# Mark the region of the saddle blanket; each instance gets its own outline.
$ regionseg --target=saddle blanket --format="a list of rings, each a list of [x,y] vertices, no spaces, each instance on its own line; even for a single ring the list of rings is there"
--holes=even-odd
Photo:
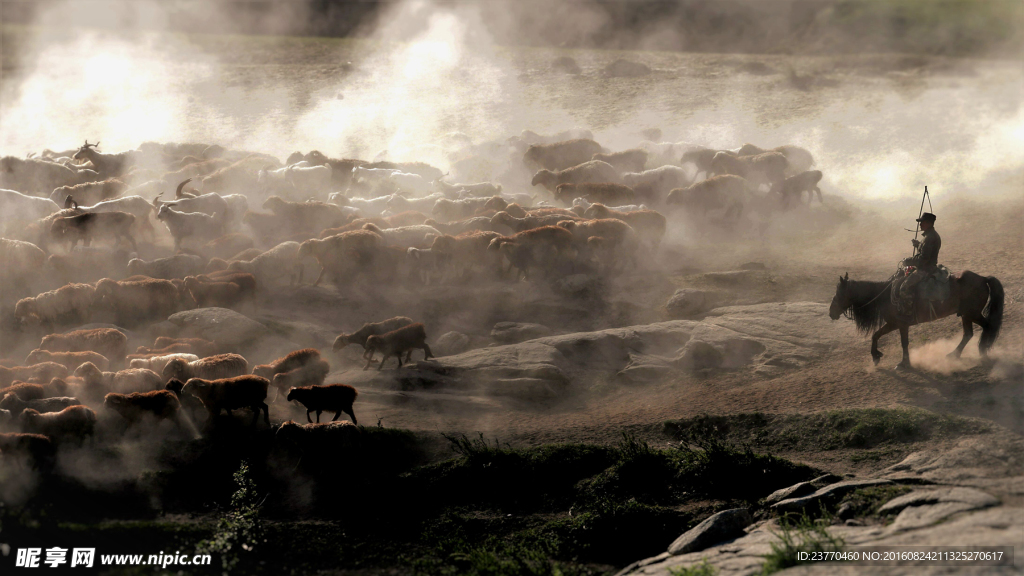
[[[944,301],[950,297],[951,293],[951,275],[949,270],[943,265],[938,265],[937,270],[924,280],[919,283],[917,287],[919,298],[923,301]]]

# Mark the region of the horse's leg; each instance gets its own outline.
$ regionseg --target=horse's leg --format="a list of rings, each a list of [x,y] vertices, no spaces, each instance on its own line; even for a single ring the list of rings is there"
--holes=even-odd
[[[895,324],[887,323],[877,330],[872,336],[872,341],[871,354],[874,364],[877,366],[883,355],[878,349],[878,342],[881,336],[883,336],[898,328]]]
[[[903,352],[903,357],[901,361],[897,366],[897,368],[907,369],[911,368],[909,356],[909,325],[901,325],[899,327]]]
[[[954,351],[953,351],[946,356],[953,358],[960,358],[962,352],[965,346],[966,346],[973,336],[973,321],[966,316],[962,316],[963,332],[963,336],[961,341]]]

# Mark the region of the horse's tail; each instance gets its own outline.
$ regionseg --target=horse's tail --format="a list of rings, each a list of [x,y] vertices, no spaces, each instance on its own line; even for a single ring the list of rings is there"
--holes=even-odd
[[[989,288],[989,296],[988,313],[986,317],[987,325],[983,327],[983,331],[980,339],[979,348],[983,355],[993,346],[999,334],[1001,328],[1004,305],[1004,290],[999,280],[993,276],[989,276],[985,280]]]

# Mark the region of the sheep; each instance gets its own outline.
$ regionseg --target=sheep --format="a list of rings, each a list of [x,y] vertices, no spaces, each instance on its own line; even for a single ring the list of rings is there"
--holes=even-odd
[[[652,249],[657,249],[665,233],[667,225],[667,220],[664,215],[652,210],[621,211],[610,209],[599,203],[595,203],[584,212],[584,217],[592,219],[603,219],[612,218],[623,221],[636,231],[640,241],[649,244]]]
[[[386,210],[389,203],[394,195],[386,195],[370,199],[362,198],[349,198],[346,200],[348,204],[356,209],[361,213],[368,217],[380,216]],[[336,203],[341,199],[346,197],[339,193],[334,193],[329,198],[329,202]]]
[[[647,151],[641,148],[635,148],[619,152],[606,154],[602,153],[597,153],[592,156],[591,160],[597,160],[606,162],[611,165],[617,170],[621,172],[640,172],[644,171],[649,155]]]
[[[46,253],[37,246],[28,242],[3,238],[0,238],[0,285],[5,287],[2,299],[12,298],[12,300],[26,291],[28,282],[38,275],[39,271],[47,261]]]
[[[63,365],[70,371],[74,371],[80,366],[85,363],[90,362],[104,370],[109,367],[109,360],[104,356],[96,352],[88,351],[62,352],[56,352],[45,350],[36,349],[28,354],[25,363],[29,365],[45,362],[54,362]]]
[[[19,399],[23,401],[38,400],[52,396],[47,391],[46,387],[40,384],[21,382],[15,382],[15,383],[0,390],[0,395],[14,394]]]
[[[181,390],[181,395],[191,395],[199,399],[206,408],[210,416],[209,423],[224,410],[230,415],[231,411],[242,408],[249,408],[253,413],[254,417],[251,425],[255,426],[259,418],[260,410],[263,411],[265,423],[269,426],[269,408],[265,401],[270,383],[266,378],[249,374],[232,377],[213,379],[189,378]]]
[[[28,366],[0,367],[0,386],[10,386],[12,382],[19,380],[22,381],[42,381],[49,382],[55,378],[64,378],[69,374],[69,370],[64,365],[54,362],[42,362]]]
[[[798,202],[802,202],[804,190],[808,192],[808,205],[813,199],[816,192],[820,203],[822,203],[822,195],[818,183],[822,178],[822,172],[817,170],[805,171],[794,176],[785,179],[780,189],[783,205],[788,207],[791,199],[795,197]]]
[[[492,227],[504,226],[516,232],[547,226],[552,226],[557,225],[560,221],[568,219],[576,219],[576,215],[552,214],[533,216],[529,215],[523,218],[516,218],[503,211],[497,213],[492,217],[491,222]]]
[[[23,431],[27,433],[35,433],[50,437],[54,441],[59,443],[70,440],[80,440],[92,435],[95,427],[96,415],[93,410],[83,405],[77,405],[68,407],[58,412],[48,413],[43,414],[33,409],[27,409],[22,412],[21,417]]]
[[[199,213],[218,217],[223,221],[227,221],[230,210],[228,202],[220,195],[213,192],[190,198],[182,198],[171,201],[164,201],[160,200],[161,193],[156,196],[152,202],[154,209],[158,211],[165,206],[171,207],[181,213]],[[178,184],[175,197],[180,196],[181,189],[192,179],[186,179]]]
[[[258,187],[256,173],[260,166],[266,165],[268,159],[253,155],[222,168],[202,178],[200,182],[200,190],[226,193],[237,193],[244,194]]]
[[[314,235],[322,230],[343,225],[350,219],[338,206],[317,201],[295,202],[286,201],[276,196],[270,196],[262,205],[263,209],[268,210],[283,219],[286,227],[290,231],[311,233],[310,236]]]
[[[559,223],[558,226],[566,229],[572,233],[575,246],[582,252],[589,247],[586,241],[594,235],[604,239],[603,244],[606,249],[616,253],[614,260],[625,258],[630,262],[635,263],[631,258],[635,253],[639,245],[639,238],[635,231],[627,224],[620,220],[610,218],[603,219],[580,221],[567,220]]]
[[[272,385],[281,395],[293,387],[319,385],[323,383],[330,370],[330,365],[325,361],[319,360],[313,360],[298,368],[284,372],[277,373],[271,380]]]
[[[211,307],[228,308],[233,308],[241,303],[243,299],[243,291],[238,284],[231,282],[208,282],[199,280],[195,275],[184,278],[184,284],[199,308]]]
[[[526,272],[529,267],[536,265],[547,268],[552,268],[562,261],[571,261],[573,250],[573,234],[565,228],[556,225],[536,228],[519,232],[512,236],[503,236],[492,239],[488,246],[489,252],[503,254],[513,267],[517,268],[522,272]]]
[[[335,415],[332,422],[337,420],[342,412],[349,415],[353,424],[358,424],[353,408],[353,404],[358,395],[357,391],[354,387],[343,384],[329,384],[320,386],[304,386],[291,388],[287,394],[287,401],[296,401],[302,404],[307,410],[307,421],[313,423],[309,413],[315,411],[318,425],[321,413],[334,411]]]
[[[406,250],[407,257],[410,267],[424,285],[429,285],[431,281],[435,276],[439,276],[443,283],[445,269],[448,263],[448,258],[447,254],[429,249],[420,249],[411,247]]]
[[[208,357],[193,361],[186,361],[181,358],[171,359],[165,366],[161,373],[165,381],[175,379],[186,381],[192,378],[217,379],[223,379],[243,375],[248,372],[248,364],[244,357],[237,354],[227,353]]]
[[[86,160],[92,163],[98,173],[105,177],[117,177],[121,175],[136,163],[139,152],[134,150],[113,154],[105,154],[94,150],[100,143],[90,144],[86,140],[84,145],[72,156],[73,160]]]
[[[162,388],[163,381],[159,374],[150,369],[140,368],[131,368],[114,372],[101,371],[98,367],[90,362],[86,362],[75,370],[74,376],[82,379],[88,389],[94,390],[113,391],[125,393],[131,392],[148,391]]]
[[[254,248],[254,243],[253,239],[242,233],[234,232],[212,240],[203,246],[200,250],[206,258],[229,258],[243,251]]]
[[[529,146],[523,157],[523,163],[530,168],[540,168],[551,171],[561,171],[591,161],[594,155],[605,151],[599,144],[591,139],[576,139],[548,144],[536,144]]]
[[[363,230],[364,225],[370,223],[381,228],[388,228],[392,227],[388,219],[377,217],[371,218],[359,218],[354,220],[343,226],[322,231],[319,235],[319,239],[323,239],[343,233],[358,230]]]
[[[169,362],[177,358],[187,362],[194,362],[199,360],[201,357],[193,353],[179,352],[151,356],[147,358],[133,358],[129,357],[129,367],[133,369],[148,369],[161,375],[165,367]]]
[[[87,213],[97,213],[122,212],[131,214],[136,218],[135,223],[137,231],[149,233],[151,237],[155,231],[149,217],[154,213],[154,207],[142,197],[137,195],[131,195],[102,201],[89,206],[80,206],[77,197],[73,197],[71,207],[65,203],[65,209],[74,207]]]
[[[420,225],[425,224],[428,218],[426,214],[416,211],[407,210],[399,212],[390,211],[393,212],[384,218],[386,225],[384,226],[377,225],[383,228],[398,228],[408,226]]]
[[[53,202],[59,205],[64,204],[67,197],[71,196],[80,204],[94,204],[121,196],[128,187],[124,182],[115,177],[105,180],[58,187],[53,190],[49,197]]]
[[[373,355],[377,350],[383,354],[377,370],[381,370],[387,358],[393,355],[397,357],[399,369],[402,365],[402,354],[406,352],[411,358],[412,349],[422,349],[425,354],[425,360],[434,356],[425,341],[426,337],[425,326],[421,323],[414,323],[383,334],[368,336],[365,345],[369,358],[363,370],[367,370],[373,362]]]
[[[95,294],[98,302],[114,313],[117,326],[135,326],[154,320],[163,320],[184,308],[179,289],[171,280],[149,278],[136,280],[129,279],[118,281],[106,278],[96,282]]]
[[[68,352],[91,351],[98,353],[115,362],[120,362],[127,354],[127,346],[128,338],[123,332],[112,328],[96,328],[94,329],[77,330],[61,334],[49,334],[42,339],[38,349],[56,352]]]
[[[240,227],[244,216],[249,211],[248,198],[242,194],[227,194],[222,197],[227,206],[227,213],[224,219],[224,225],[225,231],[236,230]]]
[[[531,182],[532,186],[542,185],[553,193],[559,184],[572,183],[618,183],[623,182],[623,177],[610,165],[602,161],[592,160],[558,171],[553,171],[546,169],[542,169],[535,174]]]
[[[8,393],[0,397],[0,409],[6,410],[12,413],[19,414],[26,409],[32,409],[41,413],[58,412],[68,407],[83,404],[77,398],[69,397],[51,397],[34,400],[21,400],[16,393]]]
[[[222,236],[224,229],[224,221],[218,217],[199,212],[178,212],[166,204],[160,207],[157,213],[157,218],[164,223],[174,239],[174,248],[180,251],[183,240],[190,237],[195,237],[201,240],[207,240]]]
[[[393,212],[398,213],[409,211],[420,212],[425,212],[431,210],[439,199],[447,197],[444,194],[437,193],[419,198],[410,199],[397,194],[388,197],[387,205],[387,209]]]
[[[570,206],[575,198],[583,198],[590,202],[601,203],[607,205],[612,205],[633,202],[635,195],[633,189],[625,185],[610,183],[593,183],[575,184],[567,183],[558,185],[554,192],[555,200],[561,201],[565,205]]]
[[[482,216],[476,216],[463,220],[446,223],[441,223],[431,219],[423,223],[435,228],[446,235],[457,235],[470,232],[483,231],[494,231],[492,224],[492,217]]]
[[[751,144],[744,144],[736,153],[740,156],[746,156],[762,154],[768,152],[779,152],[785,156],[788,164],[785,173],[786,177],[793,177],[809,170],[813,166],[815,162],[811,153],[805,149],[797,146],[785,145],[770,149],[764,149]]]
[[[731,219],[738,218],[742,213],[744,205],[750,193],[750,183],[742,177],[733,175],[717,175],[685,188],[679,188],[671,191],[666,200],[667,205],[682,205],[691,212],[706,215],[710,210],[724,209],[726,218]]]
[[[573,199],[573,205],[570,209],[572,213],[582,217],[586,210],[590,208],[593,204],[585,198],[580,197]],[[647,206],[643,204],[638,205],[634,204],[630,205],[607,206],[608,209],[622,212],[626,212],[642,210],[648,210]]]
[[[175,393],[169,390],[153,390],[146,392],[134,392],[129,394],[109,393],[105,395],[103,403],[104,407],[117,413],[130,424],[137,424],[147,415],[151,415],[158,419],[177,419],[180,409],[180,403]]]
[[[424,225],[418,225],[395,228],[382,229],[373,224],[368,223],[363,226],[364,230],[380,235],[384,241],[384,245],[400,247],[404,249],[411,247],[418,248],[427,248],[434,237],[440,236],[442,233],[435,228]]]
[[[320,359],[320,352],[312,347],[293,351],[284,356],[264,365],[258,365],[253,368],[252,374],[272,380],[276,374],[290,371],[302,367],[311,362]]]
[[[641,198],[645,204],[654,205],[661,203],[669,192],[673,189],[687,186],[691,184],[692,180],[687,170],[677,166],[664,166],[657,168],[636,173],[623,174],[622,179],[624,183],[632,188],[635,194]]]
[[[716,154],[720,152],[734,156],[738,155],[735,151],[727,150],[710,149],[703,147],[697,147],[683,153],[680,159],[680,164],[693,164],[696,169],[697,173],[703,172],[710,175],[713,160]],[[685,186],[684,184],[678,187]]]
[[[342,276],[353,267],[357,260],[372,260],[374,255],[383,245],[382,235],[369,230],[359,230],[340,234],[323,239],[311,239],[304,242],[299,247],[298,258],[310,256],[316,259],[321,269],[319,274],[313,285],[318,285],[325,275],[329,273],[336,278]]]
[[[205,265],[203,258],[197,255],[180,253],[166,258],[159,258],[148,262],[138,258],[131,259],[127,265],[127,271],[129,275],[141,275],[156,279],[169,279],[183,278],[187,276],[201,274]]]
[[[216,345],[211,341],[200,338],[185,338],[163,337],[157,337],[154,342],[152,349],[148,350],[138,349],[137,353],[161,351],[169,347],[177,345],[184,345],[189,347],[189,351],[196,354],[200,354],[203,357],[216,354]],[[209,351],[209,353],[204,352]]]
[[[769,152],[752,156],[734,156],[721,152],[714,156],[709,174],[732,174],[746,178],[755,188],[767,183],[771,189],[777,191],[785,179],[785,173],[788,163],[785,156],[778,152]]]
[[[53,467],[56,454],[53,443],[49,437],[39,434],[9,433],[0,433],[0,453],[4,458],[5,462],[13,458],[25,459],[41,471],[48,471]]]
[[[490,199],[484,198],[466,198],[458,200],[451,200],[443,198],[436,201],[432,209],[431,214],[437,219],[444,222],[459,220],[473,216],[477,210],[481,209]]]
[[[501,265],[501,256],[487,249],[492,240],[502,235],[493,231],[468,231],[456,236],[444,235],[435,238],[431,246],[431,251],[443,255],[446,266],[453,268],[453,276],[460,277],[464,276],[466,272],[477,266],[482,266],[485,270],[500,271]]]
[[[370,359],[372,356],[367,348],[366,340],[371,336],[387,333],[408,325],[413,324],[413,320],[407,317],[401,316],[392,318],[376,323],[365,323],[358,331],[351,333],[342,333],[335,340],[333,344],[332,350],[336,352],[341,350],[350,344],[358,344],[364,348],[363,359]]]
[[[64,323],[75,324],[88,323],[92,312],[92,308],[97,299],[96,288],[87,284],[76,283],[66,285],[56,290],[45,292],[33,297],[20,299],[15,305],[15,319],[21,326],[31,323],[54,324]]]
[[[22,191],[27,194],[32,194],[44,197],[48,195],[57,187],[76,184],[93,179],[88,173],[81,174],[70,168],[56,163],[31,159],[23,159],[11,156],[0,157],[0,186],[9,189]]]
[[[137,251],[137,245],[131,230],[137,220],[134,215],[124,212],[103,212],[99,213],[87,213],[55,219],[51,224],[50,233],[54,239],[68,241],[72,250],[81,240],[87,248],[98,236],[113,236],[115,244],[122,239],[129,240],[133,250]]]
[[[60,210],[60,205],[46,198],[41,198],[25,194],[12,190],[0,189],[0,222],[19,220],[37,220],[48,216]]]
[[[110,249],[94,247],[83,247],[79,246],[65,254],[51,254],[46,260],[46,267],[54,271],[54,280],[62,284],[77,282],[94,282],[105,277],[122,275],[130,259],[131,251],[124,249]]]
[[[488,182],[484,182],[468,184],[463,183],[449,184],[440,179],[438,179],[433,182],[434,187],[440,192],[448,196],[453,196],[457,197],[464,193],[477,197],[491,197],[500,194],[503,187],[499,184],[495,185]]]
[[[281,279],[287,277],[291,283],[301,281],[304,269],[299,254],[301,245],[297,242],[287,241],[279,244],[274,247],[247,261],[234,261],[229,264],[227,270],[231,272],[241,272],[253,274],[259,286],[269,286]]]

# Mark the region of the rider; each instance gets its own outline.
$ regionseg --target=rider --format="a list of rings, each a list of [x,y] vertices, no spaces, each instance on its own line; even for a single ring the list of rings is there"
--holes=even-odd
[[[904,279],[899,289],[898,309],[900,314],[908,319],[912,319],[914,311],[914,297],[916,286],[937,270],[939,251],[941,247],[941,239],[939,235],[934,229],[935,215],[931,213],[924,213],[917,219],[923,232],[923,240],[912,239],[912,243],[917,251],[916,255],[906,260],[904,264],[917,267],[914,271]]]

